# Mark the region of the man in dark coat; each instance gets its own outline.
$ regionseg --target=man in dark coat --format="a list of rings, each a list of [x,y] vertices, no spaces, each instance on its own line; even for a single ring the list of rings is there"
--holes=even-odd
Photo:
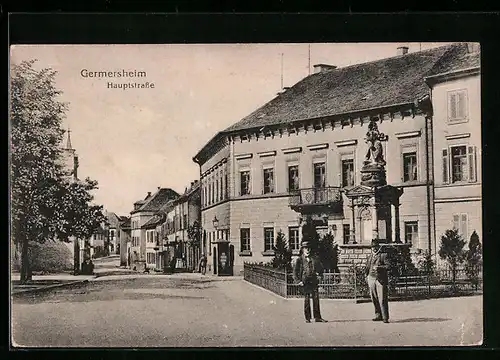
[[[311,313],[310,300],[312,296],[313,308],[313,313],[315,322],[327,322],[326,320],[322,319],[320,311],[318,286],[320,278],[323,274],[323,268],[319,260],[316,256],[310,254],[310,247],[308,241],[302,242],[301,254],[296,260],[293,274],[295,282],[298,282],[303,288],[305,297],[304,300],[304,312],[306,323],[311,323]]]
[[[388,292],[388,270],[390,266],[388,254],[381,251],[381,247],[378,240],[374,239],[372,242],[372,254],[369,256],[367,266],[365,270],[365,274],[367,277],[367,282],[369,289],[371,299],[375,308],[375,317],[372,321],[382,321],[385,323],[389,323]]]

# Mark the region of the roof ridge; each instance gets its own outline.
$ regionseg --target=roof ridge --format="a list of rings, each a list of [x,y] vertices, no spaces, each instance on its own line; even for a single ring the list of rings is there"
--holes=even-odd
[[[397,55],[393,56],[365,62],[339,67],[329,71],[330,72],[337,72],[343,69],[348,69],[375,63],[386,61],[390,59],[394,59],[411,56],[418,54],[421,54],[427,52],[433,52],[439,49],[443,49],[447,48],[450,49],[455,46],[459,45],[461,43],[454,43],[445,45],[418,51],[412,52],[405,54]],[[315,73],[317,74],[312,74],[307,77],[312,76],[323,73]]]

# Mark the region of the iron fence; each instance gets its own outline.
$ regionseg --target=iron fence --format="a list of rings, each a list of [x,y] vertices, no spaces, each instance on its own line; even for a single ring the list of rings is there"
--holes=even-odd
[[[450,270],[437,270],[433,275],[423,275],[401,276],[389,284],[389,296],[390,300],[430,298],[476,294],[482,291],[482,275],[476,280],[468,278],[465,270],[459,269],[453,282]],[[325,273],[319,284],[319,292],[320,298],[329,299],[350,299],[354,300],[369,299],[368,287],[363,267],[355,267],[338,273]],[[292,274],[261,264],[252,264],[244,263],[244,279],[253,284],[266,289],[285,298],[295,298],[303,296],[303,288],[294,281]]]
[[[328,187],[304,188],[297,190],[290,191],[289,203],[291,206],[324,204],[341,203],[342,201],[341,191],[340,187],[326,186]]]

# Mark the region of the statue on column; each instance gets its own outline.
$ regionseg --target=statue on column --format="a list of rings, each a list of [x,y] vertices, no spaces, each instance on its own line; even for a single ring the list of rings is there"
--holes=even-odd
[[[362,175],[361,178],[361,184],[369,186],[379,186],[386,185],[385,170],[386,161],[384,160],[383,153],[382,141],[387,141],[387,136],[379,131],[377,124],[375,119],[372,119],[369,124],[365,140],[368,145],[368,149],[365,158],[363,167],[361,170]]]

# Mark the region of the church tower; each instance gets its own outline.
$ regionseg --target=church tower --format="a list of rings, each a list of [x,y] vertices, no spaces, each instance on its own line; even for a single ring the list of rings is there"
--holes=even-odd
[[[78,155],[76,154],[76,150],[72,147],[71,140],[71,131],[68,127],[67,134],[66,144],[63,150],[63,157],[64,165],[68,172],[68,176],[72,177],[74,181],[78,180],[78,173],[77,171],[79,166],[78,159]]]

